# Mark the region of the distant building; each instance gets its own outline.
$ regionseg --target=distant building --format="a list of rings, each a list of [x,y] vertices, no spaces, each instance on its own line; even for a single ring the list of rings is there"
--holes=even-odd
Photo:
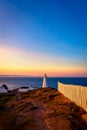
[[[29,91],[29,87],[20,87],[18,91],[21,92],[25,92]]]
[[[7,88],[4,87],[4,85],[1,85],[0,88],[0,93],[8,93]]]
[[[18,91],[21,92],[27,92],[31,90],[35,90],[34,89],[33,87],[20,87]]]
[[[47,80],[46,82],[47,78],[46,74],[44,74],[42,86],[42,88],[46,88],[47,86]]]

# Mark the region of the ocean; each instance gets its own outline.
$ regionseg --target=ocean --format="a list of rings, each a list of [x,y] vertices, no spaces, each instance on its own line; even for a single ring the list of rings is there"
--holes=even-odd
[[[29,87],[32,86],[38,88],[40,88],[42,85],[43,78],[41,78],[35,77],[37,78],[33,77],[6,77],[2,76],[4,77],[0,77],[0,85],[4,84],[8,85],[7,86],[10,90],[25,86]],[[47,86],[53,87],[53,88],[57,89],[58,85],[57,86],[58,82],[58,81],[62,83],[69,84],[73,84],[78,85],[87,86],[87,77],[79,77],[81,78],[77,77],[76,78],[70,77],[66,77],[68,78],[64,77],[65,78],[58,77],[48,77],[47,80]]]

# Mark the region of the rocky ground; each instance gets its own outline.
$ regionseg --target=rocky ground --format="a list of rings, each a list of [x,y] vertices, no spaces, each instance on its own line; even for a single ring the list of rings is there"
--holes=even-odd
[[[72,102],[58,91],[53,89],[53,88],[41,88],[39,89],[24,93],[18,93],[18,95],[17,96],[16,91],[10,92],[7,94],[1,94],[0,97],[0,130],[87,130],[87,114],[82,108],[78,106],[73,102]],[[16,97],[18,96],[19,98]]]

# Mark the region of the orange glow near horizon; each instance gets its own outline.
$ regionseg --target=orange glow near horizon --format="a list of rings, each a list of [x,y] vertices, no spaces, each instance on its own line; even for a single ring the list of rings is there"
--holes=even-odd
[[[87,76],[87,67],[85,65],[81,65],[79,66],[76,64],[74,64],[72,65],[70,60],[66,59],[66,60],[62,57],[55,58],[51,56],[42,55],[38,53],[38,54],[34,52],[35,53],[29,52],[25,52],[27,51],[17,49],[12,47],[0,46],[0,75],[22,75],[37,76],[41,76],[45,73],[47,73],[48,76],[58,76],[62,77],[73,76]]]

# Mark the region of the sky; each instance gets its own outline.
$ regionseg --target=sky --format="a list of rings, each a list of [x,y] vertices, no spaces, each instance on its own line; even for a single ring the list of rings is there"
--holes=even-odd
[[[17,75],[38,76],[42,76],[45,72],[48,76],[69,77],[87,77],[87,1],[85,0],[0,0],[0,75]]]

